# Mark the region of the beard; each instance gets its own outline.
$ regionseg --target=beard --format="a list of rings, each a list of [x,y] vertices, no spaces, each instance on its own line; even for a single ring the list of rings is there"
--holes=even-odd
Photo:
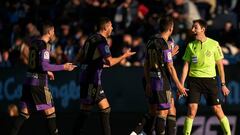
[[[56,40],[56,36],[54,35],[50,37],[49,43],[51,44],[55,42]]]

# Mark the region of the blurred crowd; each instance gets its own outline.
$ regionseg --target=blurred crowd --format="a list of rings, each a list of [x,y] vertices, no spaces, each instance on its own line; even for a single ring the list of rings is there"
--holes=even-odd
[[[112,21],[114,29],[112,35],[108,40],[113,57],[120,55],[130,47],[137,54],[119,63],[123,66],[142,66],[145,52],[145,46],[149,37],[158,31],[158,19],[163,15],[167,15],[172,16],[175,20],[175,28],[172,37],[177,45],[180,47],[180,52],[176,57],[176,62],[180,62],[188,41],[191,40],[191,30],[192,20],[201,18],[206,20],[209,25],[207,35],[219,42],[225,55],[224,64],[229,65],[240,63],[240,12],[240,0],[45,0],[30,0],[9,0],[0,2],[0,68],[4,68],[13,67],[21,65],[26,65],[28,62],[28,57],[29,45],[32,39],[40,36],[40,27],[42,22],[46,20],[53,22],[55,26],[56,40],[51,46],[51,61],[58,64],[69,62],[76,63],[79,51],[82,47],[87,37],[95,30],[94,25],[99,17],[104,16],[109,17]]]

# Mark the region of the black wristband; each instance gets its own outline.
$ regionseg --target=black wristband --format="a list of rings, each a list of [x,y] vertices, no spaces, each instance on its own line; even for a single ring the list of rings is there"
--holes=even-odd
[[[221,83],[221,86],[225,86],[226,84],[225,83]]]

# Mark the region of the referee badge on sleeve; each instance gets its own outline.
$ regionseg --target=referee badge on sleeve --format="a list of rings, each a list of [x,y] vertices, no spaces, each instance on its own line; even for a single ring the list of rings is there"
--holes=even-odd
[[[192,56],[192,62],[196,64],[198,61],[198,60],[197,56]]]

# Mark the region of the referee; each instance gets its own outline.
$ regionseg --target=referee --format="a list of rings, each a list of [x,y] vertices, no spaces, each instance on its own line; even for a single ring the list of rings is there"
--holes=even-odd
[[[207,105],[210,106],[220,122],[220,123],[225,135],[231,135],[231,132],[229,122],[222,109],[218,96],[218,90],[216,76],[216,71],[215,66],[217,66],[221,81],[221,89],[224,96],[227,96],[230,92],[225,84],[225,80],[224,67],[222,62],[223,56],[221,49],[218,42],[210,38],[206,37],[205,33],[207,25],[204,20],[194,20],[193,22],[192,31],[195,37],[195,40],[189,43],[184,54],[183,59],[185,62],[183,69],[182,77],[181,79],[181,83],[184,84],[186,78],[188,73],[188,80],[187,85],[189,89],[187,100],[188,108],[187,117],[185,118],[184,129],[183,131],[184,135],[190,135],[194,118],[195,118],[197,111],[199,102],[202,94],[203,94],[207,102]]]

